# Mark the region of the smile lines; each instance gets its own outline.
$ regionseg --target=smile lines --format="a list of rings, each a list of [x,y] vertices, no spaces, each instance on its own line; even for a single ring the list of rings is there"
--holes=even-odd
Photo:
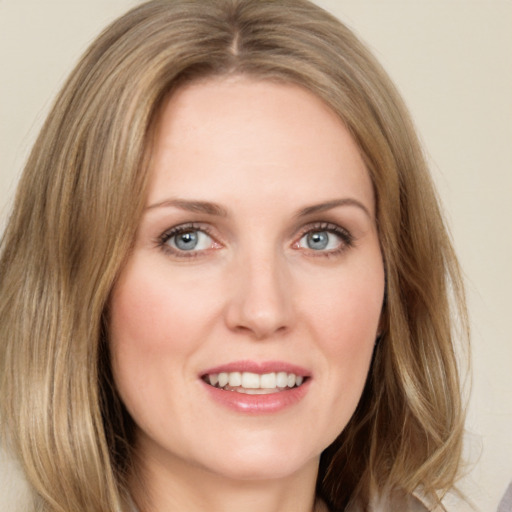
[[[202,377],[206,383],[225,390],[251,394],[265,394],[278,392],[300,386],[304,381],[304,377],[293,373],[288,373],[284,372],[275,372],[260,374],[249,372],[224,372],[208,374]]]

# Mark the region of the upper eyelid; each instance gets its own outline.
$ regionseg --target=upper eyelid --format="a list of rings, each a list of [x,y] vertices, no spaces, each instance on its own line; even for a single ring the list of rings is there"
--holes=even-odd
[[[356,242],[356,239],[350,231],[337,223],[327,222],[317,222],[303,228],[300,235],[296,238],[292,245],[293,249],[303,249],[308,256],[312,256],[316,258],[321,257],[331,257],[342,254],[354,246]],[[337,248],[315,250],[310,248],[299,246],[300,242],[310,233],[314,233],[315,232],[328,232],[335,235],[339,241]]]
[[[310,232],[319,231],[328,231],[338,235],[346,235],[344,242],[348,244],[353,242],[355,238],[350,230],[335,222],[324,220],[315,221],[309,222],[297,228],[292,229],[294,234],[289,234],[293,244]],[[208,223],[191,221],[178,224],[167,229],[160,234],[157,238],[157,243],[160,245],[166,244],[169,239],[174,236],[183,232],[192,231],[201,231],[211,238],[216,243],[225,244],[226,240],[215,232],[215,228]],[[196,252],[203,252],[204,250],[193,251],[192,249],[191,253]]]
[[[185,223],[179,224],[165,230],[158,238],[162,240],[167,239],[175,235],[183,232],[192,231],[201,231],[213,238],[211,231],[211,227],[207,225],[202,223],[191,222],[189,223]]]
[[[326,221],[319,220],[321,221],[315,221],[307,223],[300,228],[300,230],[305,230],[326,229],[332,228],[345,230],[345,228],[338,224],[334,222],[330,221]]]
[[[214,238],[216,238],[213,233],[214,229],[209,223],[198,222],[192,221],[194,222],[186,222],[175,225],[163,231],[159,237],[159,238],[163,238],[171,236],[174,234],[186,231],[201,231]],[[291,237],[308,233],[309,231],[322,230],[342,231],[351,236],[351,231],[343,226],[337,223],[330,221],[324,220],[322,221],[317,221],[309,222],[297,228],[293,228],[293,233],[297,233],[294,235],[290,233]]]
[[[328,221],[320,221],[318,222],[313,222],[305,225],[299,229],[299,232],[301,237],[310,232],[319,231],[344,232],[343,233],[352,238],[354,238],[350,230],[336,223]]]
[[[211,229],[208,226],[201,223],[190,222],[176,225],[166,230],[156,238],[155,243],[158,249],[159,249],[170,255],[180,259],[193,258],[203,256],[207,253],[208,249],[193,249],[189,251],[182,250],[168,243],[171,239],[177,235],[191,231],[198,231],[204,233],[212,240],[212,244],[219,244],[217,240],[210,232]]]

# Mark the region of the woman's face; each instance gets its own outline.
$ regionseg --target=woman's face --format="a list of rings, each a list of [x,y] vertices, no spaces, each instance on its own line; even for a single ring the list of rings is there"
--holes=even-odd
[[[239,77],[196,82],[177,91],[164,105],[158,123],[147,202],[134,247],[114,289],[111,302],[111,353],[115,381],[122,399],[137,426],[137,450],[144,463],[175,472],[196,468],[231,478],[254,479],[283,477],[317,464],[320,453],[343,430],[355,410],[367,376],[379,322],[384,291],[384,272],[375,219],[375,203],[372,185],[359,151],[344,125],[322,101],[301,87]]]

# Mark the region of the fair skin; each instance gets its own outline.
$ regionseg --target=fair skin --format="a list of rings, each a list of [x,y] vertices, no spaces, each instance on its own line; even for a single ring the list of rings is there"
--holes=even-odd
[[[355,143],[338,117],[318,98],[298,86],[235,76],[211,79],[182,87],[165,102],[157,126],[147,203],[133,249],[111,296],[111,348],[114,377],[121,397],[137,426],[136,450],[139,474],[133,481],[133,495],[144,512],[205,511],[312,512],[319,455],[346,426],[360,398],[372,356],[384,294],[384,272],[375,219],[375,202],[371,181]],[[226,388],[219,388],[222,378],[230,379]]]

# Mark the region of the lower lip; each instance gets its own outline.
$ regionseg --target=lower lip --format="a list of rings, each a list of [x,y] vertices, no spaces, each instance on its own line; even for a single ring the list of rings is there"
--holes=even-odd
[[[240,413],[255,414],[262,414],[279,412],[300,402],[306,394],[309,388],[310,379],[307,379],[301,386],[273,393],[258,395],[251,395],[234,391],[229,391],[214,387],[202,381],[202,383],[212,399],[223,406]]]

